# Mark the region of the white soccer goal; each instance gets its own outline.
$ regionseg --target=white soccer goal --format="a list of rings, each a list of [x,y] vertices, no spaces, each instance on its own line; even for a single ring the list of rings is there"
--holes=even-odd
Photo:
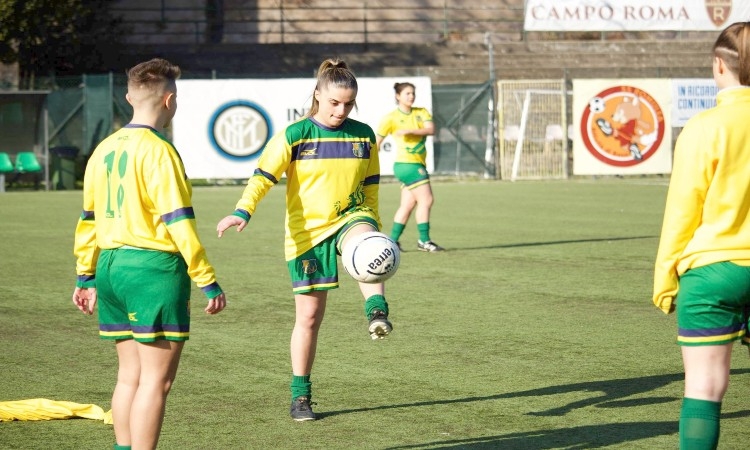
[[[498,114],[499,118],[498,173],[502,179],[515,181],[521,179],[552,179],[567,178],[569,173],[569,163],[568,126],[566,117],[567,97],[564,80],[541,80],[539,81],[502,81],[498,83]]]

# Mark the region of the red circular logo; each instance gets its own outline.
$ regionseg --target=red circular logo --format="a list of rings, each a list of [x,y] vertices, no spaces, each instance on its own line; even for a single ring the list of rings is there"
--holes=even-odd
[[[588,105],[584,110],[580,123],[580,129],[583,142],[588,151],[599,160],[607,164],[620,167],[632,166],[642,163],[652,156],[661,144],[665,130],[664,116],[661,108],[651,95],[641,89],[630,86],[617,86],[606,89],[590,99]]]

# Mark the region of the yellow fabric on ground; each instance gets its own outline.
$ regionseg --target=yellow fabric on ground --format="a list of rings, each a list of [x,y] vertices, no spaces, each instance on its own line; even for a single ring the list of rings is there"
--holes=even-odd
[[[105,413],[101,407],[91,404],[82,404],[65,401],[58,401],[47,399],[37,398],[24,400],[0,402],[0,422],[17,420],[21,421],[66,419],[78,417],[103,421],[106,424],[113,424],[111,410]]]

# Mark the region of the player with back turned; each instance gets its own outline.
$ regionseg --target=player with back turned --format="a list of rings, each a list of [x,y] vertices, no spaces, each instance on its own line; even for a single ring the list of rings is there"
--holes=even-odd
[[[207,298],[206,314],[215,314],[225,309],[226,300],[198,236],[191,198],[192,189],[179,154],[162,133],[175,114],[177,107],[176,79],[180,77],[180,69],[164,59],[154,59],[135,66],[128,71],[128,91],[126,97],[134,112],[131,122],[101,142],[90,156],[85,172],[83,191],[83,211],[75,231],[75,249],[78,279],[72,301],[84,314],[92,314],[98,302],[99,335],[103,339],[114,341],[118,359],[117,381],[112,398],[112,413],[116,441],[115,449],[156,449],[164,417],[166,399],[176,375],[182,349],[189,337],[191,277]]]
[[[721,32],[713,47],[713,76],[719,89],[716,106],[691,118],[678,136],[655,267],[653,302],[667,314],[676,310],[678,334],[677,341],[681,347],[685,376],[684,396],[679,421],[679,437],[681,450],[716,449],[719,441],[721,404],[728,387],[733,343],[741,339],[748,346],[748,323],[750,319],[750,142],[750,128],[747,123],[750,116],[750,21],[731,24]]]

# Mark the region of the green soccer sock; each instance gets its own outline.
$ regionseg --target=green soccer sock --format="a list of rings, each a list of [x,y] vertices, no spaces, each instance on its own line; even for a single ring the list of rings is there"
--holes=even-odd
[[[417,229],[419,233],[419,240],[424,243],[430,241],[430,226],[429,222],[424,222],[426,223],[418,223],[417,225]]]
[[[383,295],[375,294],[366,299],[365,304],[365,315],[368,320],[372,311],[377,309],[383,311],[387,316],[389,312],[387,303]]]
[[[716,449],[718,444],[720,428],[720,420],[721,402],[717,402],[684,397],[679,422],[679,438],[681,450],[693,450]]]
[[[311,387],[310,374],[301,376],[292,375],[292,379],[290,385],[292,400],[300,396],[306,396],[311,399]]]
[[[122,445],[114,444],[114,450],[131,450],[131,446],[130,445],[124,446],[126,445]]]
[[[390,236],[392,240],[397,242],[400,238],[405,228],[405,224],[396,222],[394,222],[392,227],[391,236]]]

